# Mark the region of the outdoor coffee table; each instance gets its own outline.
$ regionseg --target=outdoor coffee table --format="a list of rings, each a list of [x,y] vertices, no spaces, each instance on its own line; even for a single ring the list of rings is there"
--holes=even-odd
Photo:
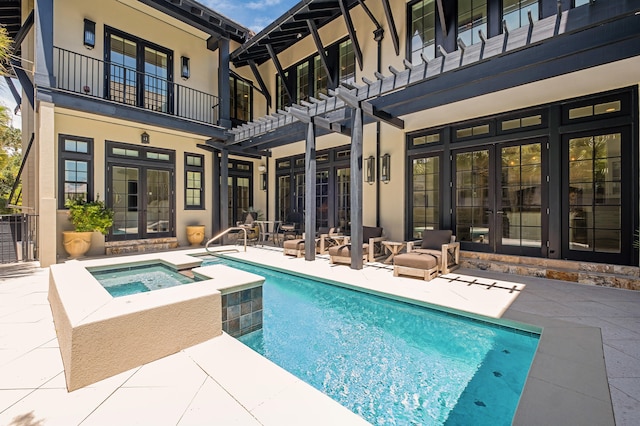
[[[393,262],[393,258],[405,247],[406,243],[404,242],[385,241],[381,241],[381,243],[390,254],[384,261],[385,264],[390,264]]]

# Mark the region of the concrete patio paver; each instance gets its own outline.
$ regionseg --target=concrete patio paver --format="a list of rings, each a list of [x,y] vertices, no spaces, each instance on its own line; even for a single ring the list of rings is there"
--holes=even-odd
[[[0,425],[40,424],[47,425],[158,424],[187,425],[211,423],[213,418],[225,425],[297,424],[305,419],[321,420],[343,418],[345,409],[331,400],[325,401],[312,410],[304,406],[319,393],[293,376],[271,376],[272,364],[245,348],[233,338],[225,335],[70,393],[66,391],[60,355],[50,313],[47,300],[48,270],[31,267],[26,273],[16,269],[5,275],[0,268]],[[592,339],[601,333],[601,353],[539,353],[534,361],[543,365],[542,373],[528,379],[527,386],[543,386],[549,397],[535,401],[538,412],[524,412],[525,417],[539,415],[540,410],[562,410],[564,405],[587,401],[604,414],[603,419],[583,413],[568,413],[567,424],[606,424],[608,397],[597,390],[581,394],[569,391],[562,383],[554,384],[556,370],[573,371],[578,386],[589,386],[588,380],[581,377],[598,356],[606,362],[606,376],[599,379],[608,380],[616,425],[635,425],[640,417],[640,312],[640,292],[591,287],[563,282],[478,271],[458,270],[458,274],[525,284],[526,288],[496,315],[519,321],[532,317],[555,321],[544,338],[554,340],[553,326],[560,330],[565,324],[574,340],[571,344],[579,348],[583,338]],[[389,269],[370,267],[352,272],[347,266],[331,267],[325,259],[314,263],[285,258],[279,253],[278,263],[307,270],[316,269],[326,276],[346,277],[368,282],[372,291],[387,291],[389,284],[401,293],[412,287],[425,298],[434,297],[444,300],[458,300],[469,305],[483,302],[492,291],[449,283],[426,283],[409,278],[393,280]],[[243,358],[256,367],[247,371],[240,362]],[[446,287],[449,296],[436,295],[438,287]],[[260,250],[259,257],[265,257],[270,250]],[[298,403],[299,413],[290,412]],[[358,416],[346,417],[362,422]]]

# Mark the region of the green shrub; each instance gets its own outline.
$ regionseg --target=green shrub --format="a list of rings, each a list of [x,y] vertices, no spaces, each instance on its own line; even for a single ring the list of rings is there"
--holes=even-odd
[[[104,201],[100,201],[98,196],[95,201],[85,201],[83,198],[69,199],[65,202],[65,207],[69,208],[69,219],[77,232],[90,232],[97,231],[106,236],[113,224],[113,218],[114,214],[112,210],[105,206]]]

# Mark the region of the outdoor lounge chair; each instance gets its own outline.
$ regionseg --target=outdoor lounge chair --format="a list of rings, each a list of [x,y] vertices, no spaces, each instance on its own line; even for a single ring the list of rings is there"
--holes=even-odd
[[[375,227],[363,226],[363,261],[368,262],[372,262],[376,260],[376,258],[383,254],[383,249],[379,243],[387,238],[382,236],[383,232],[383,227]],[[329,248],[330,262],[332,263],[340,263],[351,264],[351,246],[352,243],[331,247]]]
[[[319,236],[315,239],[316,253],[324,254],[327,248],[337,245],[337,241],[332,237],[338,233],[339,228],[327,228],[321,227],[316,234]],[[283,255],[292,255],[298,257],[304,256],[305,252],[305,240],[300,238],[296,239],[285,240],[283,243]]]
[[[394,276],[403,275],[407,275],[420,277],[427,281],[440,274],[446,274],[459,267],[459,256],[460,246],[459,242],[455,242],[455,237],[451,230],[425,230],[422,241],[408,242],[406,253],[396,255],[394,259]]]

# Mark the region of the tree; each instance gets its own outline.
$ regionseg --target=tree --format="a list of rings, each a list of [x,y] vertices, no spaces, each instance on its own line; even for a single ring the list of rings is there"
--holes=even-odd
[[[7,207],[8,199],[19,169],[21,161],[21,131],[9,126],[10,121],[8,107],[0,105],[0,213],[5,213],[10,211]],[[10,75],[8,62],[10,57],[12,41],[7,32],[6,28],[0,26],[0,75],[5,76]]]

